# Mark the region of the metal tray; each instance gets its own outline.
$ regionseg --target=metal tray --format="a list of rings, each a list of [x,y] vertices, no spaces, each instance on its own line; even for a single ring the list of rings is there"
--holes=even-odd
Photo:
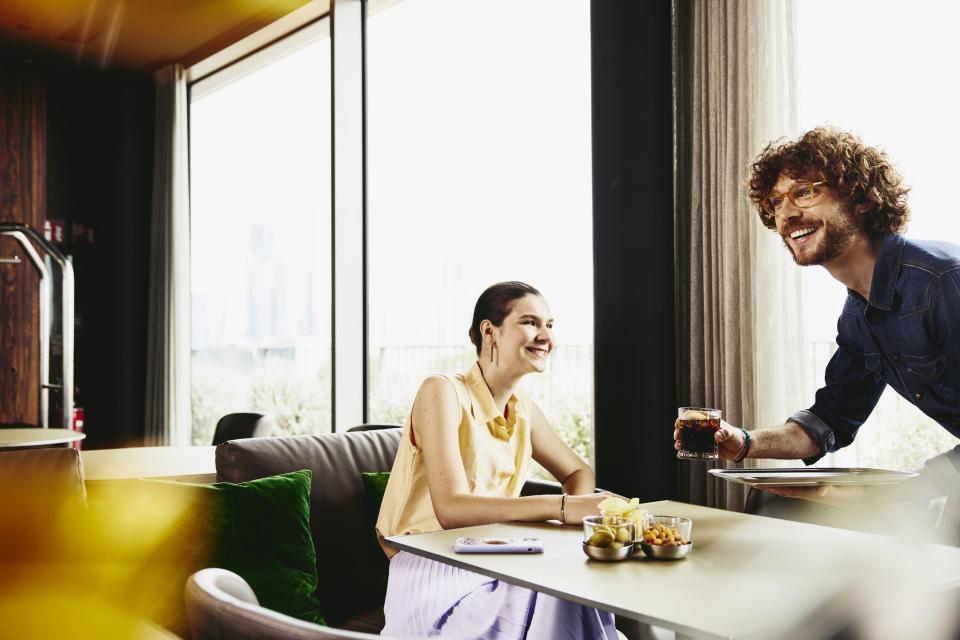
[[[864,485],[895,484],[916,476],[916,473],[866,468],[833,468],[805,467],[803,468],[712,469],[708,472],[719,478],[752,486],[810,486],[833,485]]]

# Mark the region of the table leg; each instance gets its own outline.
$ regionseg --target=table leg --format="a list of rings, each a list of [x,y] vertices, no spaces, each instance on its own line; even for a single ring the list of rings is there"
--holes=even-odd
[[[688,636],[677,634],[672,631],[659,627],[627,618],[617,617],[616,622],[617,629],[629,640],[691,640]]]

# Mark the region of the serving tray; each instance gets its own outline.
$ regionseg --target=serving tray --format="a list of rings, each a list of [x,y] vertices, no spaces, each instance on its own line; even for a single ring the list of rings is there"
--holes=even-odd
[[[867,468],[835,468],[805,467],[803,468],[712,469],[708,472],[719,478],[752,486],[810,486],[833,485],[864,485],[895,484],[916,476],[917,473]]]

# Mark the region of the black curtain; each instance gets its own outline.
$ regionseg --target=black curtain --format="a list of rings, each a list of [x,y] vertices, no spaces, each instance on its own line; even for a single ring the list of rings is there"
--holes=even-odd
[[[595,334],[595,447],[598,484],[602,487],[643,501],[677,497],[677,462],[672,442],[672,427],[677,407],[675,338],[673,174],[672,17],[670,0],[591,0],[592,69]]]

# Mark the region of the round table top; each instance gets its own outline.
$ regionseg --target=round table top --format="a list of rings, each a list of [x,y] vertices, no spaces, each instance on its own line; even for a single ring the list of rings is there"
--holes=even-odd
[[[45,446],[61,444],[67,444],[84,439],[86,434],[73,430],[60,428],[0,428],[0,449]]]

